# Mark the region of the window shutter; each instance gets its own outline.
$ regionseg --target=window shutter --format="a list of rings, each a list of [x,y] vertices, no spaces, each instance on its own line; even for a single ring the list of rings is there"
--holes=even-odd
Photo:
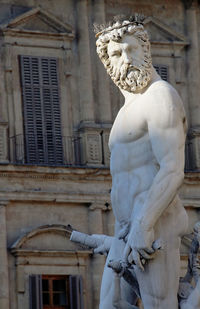
[[[40,275],[30,275],[29,278],[29,308],[32,309],[42,309],[43,305],[42,304],[42,276]]]
[[[24,128],[25,137],[26,159],[26,163],[45,164],[63,164],[63,152],[61,130],[60,101],[59,97],[57,64],[58,60],[56,58],[24,56],[20,56],[21,81],[23,104]]]
[[[167,66],[155,65],[154,66],[154,67],[156,71],[160,76],[163,80],[167,81],[169,80],[168,75],[168,68]]]
[[[83,290],[82,277],[77,275],[78,276],[69,276],[69,280],[70,296],[70,309],[84,309],[83,302]]]

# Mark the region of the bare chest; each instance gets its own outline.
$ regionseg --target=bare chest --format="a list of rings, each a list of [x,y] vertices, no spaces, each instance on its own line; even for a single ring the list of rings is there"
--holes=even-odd
[[[112,150],[116,143],[130,143],[138,140],[144,136],[147,132],[147,126],[145,118],[141,106],[138,105],[140,104],[130,104],[127,106],[122,107],[117,116],[114,123],[110,134],[109,145],[110,149]]]

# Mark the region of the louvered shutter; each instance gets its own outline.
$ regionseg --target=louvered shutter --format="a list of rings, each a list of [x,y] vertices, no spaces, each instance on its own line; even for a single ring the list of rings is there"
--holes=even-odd
[[[42,309],[43,306],[42,301],[42,276],[40,275],[30,275],[29,278],[29,309]]]
[[[83,290],[82,277],[77,275],[78,276],[69,276],[69,280],[70,296],[70,309],[84,309],[83,302]]]
[[[25,136],[26,162],[36,164],[63,164],[63,152],[61,130],[60,103],[58,84],[58,71],[57,73],[58,62],[57,58],[23,56],[20,56],[21,81],[23,104],[24,130]]]
[[[167,66],[155,65],[154,66],[154,67],[157,72],[163,80],[167,81],[169,80],[168,75],[168,68]]]

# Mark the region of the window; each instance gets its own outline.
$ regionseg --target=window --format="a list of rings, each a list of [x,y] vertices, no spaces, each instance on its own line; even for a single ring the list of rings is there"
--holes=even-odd
[[[30,298],[30,309],[83,309],[83,299],[82,278],[79,276],[75,276],[67,275],[69,276],[53,275],[30,275],[30,288],[29,292]]]
[[[169,80],[168,73],[168,67],[166,66],[158,65],[154,65],[154,67],[156,71],[160,76],[163,80],[167,81]]]
[[[63,163],[63,153],[61,129],[60,102],[58,84],[58,62],[57,58],[25,56],[19,56],[20,63],[21,83],[23,107],[24,131],[25,159],[26,163],[35,164],[39,164],[58,165]]]
[[[69,277],[62,277],[54,276],[56,277],[50,276],[42,276],[42,291],[43,307],[44,309],[55,308],[65,308],[70,309],[70,302],[69,283]]]

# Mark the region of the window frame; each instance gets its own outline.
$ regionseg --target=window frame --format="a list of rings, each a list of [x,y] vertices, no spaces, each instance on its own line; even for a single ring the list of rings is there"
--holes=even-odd
[[[48,165],[48,166],[63,165],[64,163],[64,151],[61,114],[61,100],[60,91],[59,70],[60,70],[58,58],[56,57],[49,57],[26,55],[18,55],[19,62],[20,80],[22,103],[23,123],[24,139],[23,137],[24,157],[25,164]],[[34,64],[34,76],[31,69]],[[47,70],[49,74],[46,78],[46,75]],[[52,69],[56,71],[52,72],[51,73]],[[51,122],[51,127],[48,126]]]
[[[63,149],[64,157],[64,165],[66,161],[69,165],[74,164],[74,148],[72,144],[73,130],[73,122],[72,107],[74,100],[72,90],[72,74],[71,72],[73,68],[72,53],[72,38],[62,35],[54,36],[53,41],[49,34],[43,34],[43,38],[36,33],[32,33],[26,37],[20,35],[20,33],[15,33],[15,37],[11,36],[6,37],[6,41],[4,46],[5,62],[5,89],[7,89],[6,96],[6,104],[8,107],[8,113],[9,117],[8,124],[9,129],[8,136],[9,142],[8,140],[9,163],[20,164],[25,164],[24,144],[23,111],[23,105],[21,91],[19,62],[18,58],[20,55],[36,57],[40,57],[44,55],[47,57],[58,58],[58,74],[60,93],[60,107],[61,115],[62,133],[64,140],[64,145]]]
[[[50,285],[48,286],[50,287],[49,291],[50,301],[50,305],[46,305],[42,304],[42,309],[70,309],[70,303],[67,305],[54,305],[53,302],[53,293],[54,295],[53,286],[53,280],[65,279],[66,283],[66,295],[69,300],[70,298],[70,294],[69,279],[69,275],[42,275],[42,280],[48,280]],[[42,288],[42,296],[44,292]]]

